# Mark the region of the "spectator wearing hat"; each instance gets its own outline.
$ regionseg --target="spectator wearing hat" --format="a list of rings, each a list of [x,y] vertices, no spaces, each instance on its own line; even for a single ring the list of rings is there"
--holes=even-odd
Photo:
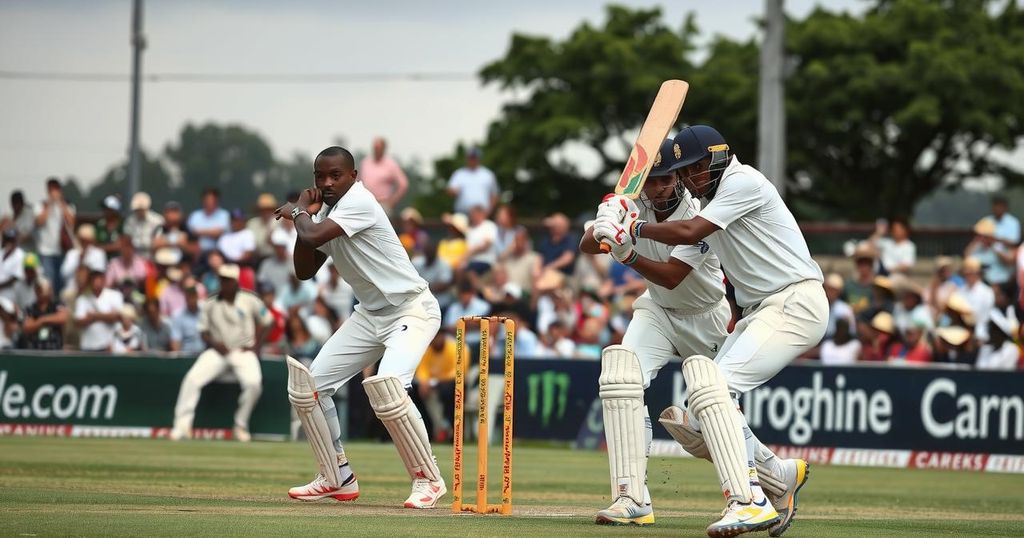
[[[955,271],[955,263],[952,257],[940,256],[935,259],[936,269],[929,282],[925,297],[925,303],[932,309],[933,319],[937,318],[950,295],[962,287],[965,282],[961,275]]]
[[[14,302],[19,308],[23,310],[36,301],[36,284],[46,278],[41,275],[41,267],[39,257],[34,253],[30,252],[25,254],[23,265],[24,279],[17,281],[14,287]]]
[[[289,285],[291,279],[294,275],[294,271],[291,253],[291,245],[287,233],[279,229],[271,234],[270,241],[273,247],[272,255],[263,259],[260,263],[256,276],[258,286],[268,285],[274,290],[280,290]]]
[[[975,367],[980,370],[1016,370],[1020,354],[1020,348],[1013,339],[1019,332],[1020,325],[1013,311],[1005,312],[994,308],[990,315],[988,330],[988,340],[979,348]]]
[[[161,314],[159,301],[151,298],[145,301],[142,308],[143,314],[139,327],[144,337],[143,341],[145,350],[163,352],[172,351],[172,331],[170,321]]]
[[[199,304],[200,295],[197,282],[191,277],[183,282],[183,288],[185,293],[186,305],[178,314],[170,318],[171,340],[170,347],[172,351],[179,352],[188,356],[196,356],[205,349],[205,343],[200,335],[199,326],[200,309]]]
[[[124,234],[129,237],[137,253],[144,258],[151,257],[154,250],[153,242],[158,230],[164,223],[164,217],[151,210],[152,201],[150,195],[144,192],[138,192],[133,195],[130,204],[131,213],[125,218],[124,227]]]
[[[75,214],[74,209],[64,198],[62,184],[55,178],[49,178],[46,183],[47,193],[47,198],[38,204],[35,210],[36,222],[36,245],[46,277],[50,280],[56,290],[63,290],[64,280],[61,271],[62,262],[65,251],[71,248],[71,231],[75,225]]]
[[[885,271],[890,272],[906,273],[912,268],[916,261],[916,246],[909,238],[910,232],[909,225],[905,219],[897,218],[890,223],[883,219],[878,221],[875,231],[870,240],[876,247],[880,254],[880,260]]]
[[[136,253],[135,245],[130,235],[124,234],[119,239],[119,256],[113,259],[109,264],[106,271],[107,286],[111,287],[125,280],[130,280],[137,284],[145,283],[147,278],[152,270],[150,263],[144,258]]]
[[[77,237],[80,244],[66,253],[60,272],[64,280],[70,280],[79,265],[83,265],[94,271],[105,272],[107,265],[107,254],[96,245],[96,230],[93,225],[88,223],[80,226],[77,232]]]
[[[983,270],[983,275],[986,282],[991,285],[1003,285],[1011,281],[1014,275],[1013,271],[1015,263],[1015,251],[996,238],[996,224],[990,217],[985,217],[977,222],[974,227],[975,236],[965,249],[964,258],[976,258]]]
[[[855,247],[851,256],[854,261],[855,271],[852,278],[844,282],[844,288],[846,300],[855,313],[859,315],[870,307],[873,295],[872,291],[876,274],[877,250],[869,241],[861,241]]]
[[[930,310],[924,302],[924,291],[920,286],[904,275],[898,274],[892,277],[897,298],[892,312],[896,328],[902,334],[910,328],[919,325],[927,331],[933,330],[933,318]]]
[[[460,273],[463,268],[463,264],[466,258],[465,254],[467,250],[466,237],[469,227],[469,220],[464,214],[458,213],[452,214],[444,213],[441,219],[446,226],[447,236],[438,242],[437,249],[437,256],[451,267],[455,272]]]
[[[977,258],[969,257],[964,260],[962,267],[962,274],[965,280],[965,287],[960,291],[975,316],[976,328],[976,336],[983,341],[987,339],[988,319],[991,311],[995,305],[995,294],[991,287],[982,280],[981,273],[982,263]]]
[[[860,340],[852,336],[852,330],[855,325],[849,320],[845,318],[837,318],[833,334],[822,342],[819,352],[819,358],[822,365],[827,366],[842,366],[856,363],[861,356],[862,344]]]
[[[935,345],[933,357],[935,362],[961,364],[972,364],[976,363],[977,353],[976,343],[972,336],[970,330],[958,325],[936,328],[934,341]]]
[[[863,345],[862,360],[869,361],[882,361],[887,360],[891,353],[891,349],[896,342],[896,331],[892,315],[888,312],[882,310],[871,319],[867,345]]]
[[[235,440],[250,441],[249,419],[262,391],[262,375],[257,354],[262,344],[264,331],[274,321],[261,301],[253,294],[240,289],[238,281],[240,270],[236,264],[223,264],[217,272],[221,280],[219,294],[205,302],[200,313],[199,329],[208,348],[200,354],[182,382],[175,408],[174,425],[170,437],[175,440],[191,437],[194,416],[202,388],[227,371],[233,371],[242,387],[235,415],[233,433]]]
[[[228,211],[220,207],[220,190],[212,187],[204,189],[201,200],[201,208],[194,211],[188,217],[187,226],[191,233],[198,238],[199,253],[204,255],[215,249],[219,238],[231,229],[231,216]]]
[[[23,192],[20,190],[11,191],[10,200],[11,212],[0,216],[0,231],[11,229],[15,230],[19,246],[26,251],[35,251],[34,238],[36,225],[35,216],[32,210],[26,204]]]
[[[75,324],[81,329],[80,340],[80,348],[84,351],[110,351],[113,346],[117,325],[121,320],[124,303],[122,294],[105,286],[106,280],[104,272],[100,269],[90,269],[88,280],[88,287],[78,297],[75,302],[74,313]]]
[[[0,296],[16,303],[17,299],[16,292],[19,283],[23,283],[25,279],[24,262],[26,253],[18,246],[17,231],[12,227],[0,233],[0,270]]]
[[[256,249],[255,237],[252,231],[246,227],[245,214],[237,208],[230,211],[230,230],[219,237],[217,241],[217,250],[223,254],[226,261],[247,268],[253,262]]]
[[[119,197],[115,195],[108,195],[103,200],[101,206],[103,215],[96,223],[96,240],[97,246],[103,250],[108,256],[116,256],[119,247],[118,240],[124,233],[124,220],[120,212],[122,207],[121,201]]]
[[[279,203],[273,194],[264,192],[258,196],[255,210],[257,215],[247,220],[246,228],[251,231],[256,245],[256,257],[262,259],[273,255],[272,237],[275,231],[282,227],[280,223],[273,214]]]
[[[438,248],[434,246],[433,242],[428,241],[424,249],[424,255],[413,260],[414,267],[422,278],[427,281],[430,291],[438,301],[440,309],[443,313],[454,299],[451,290],[454,280],[454,274],[450,265],[438,256]]]
[[[63,348],[64,342],[63,335],[64,327],[68,320],[68,313],[64,305],[55,301],[52,286],[47,280],[39,278],[35,282],[34,291],[35,301],[24,308],[24,317],[21,336],[20,348],[38,350],[59,350]]]
[[[137,323],[138,315],[134,306],[130,304],[124,304],[120,311],[120,323],[115,326],[113,342],[111,348],[111,352],[115,354],[123,354],[139,352],[145,349],[145,337],[142,330]]]
[[[579,239],[570,234],[570,222],[567,216],[561,213],[555,213],[542,220],[546,231],[538,248],[542,261],[541,273],[552,271],[558,271],[567,276],[573,273],[576,258]]]
[[[955,291],[943,306],[942,314],[936,322],[936,327],[960,326],[973,331],[976,323],[974,313],[970,305],[961,293]]]
[[[891,314],[895,306],[895,286],[893,282],[889,277],[879,275],[874,278],[872,284],[872,297],[870,305],[858,315],[858,334],[870,333],[870,326],[873,320],[879,313],[884,312]],[[883,355],[879,360],[885,359]]]
[[[831,338],[835,333],[837,320],[842,319],[846,320],[849,327],[856,327],[855,316],[853,310],[842,298],[844,283],[842,276],[835,273],[827,275],[824,281],[824,288],[829,304],[829,317],[824,339]]]
[[[184,224],[182,207],[178,202],[170,201],[165,204],[163,211],[164,223],[157,228],[153,237],[152,246],[154,252],[160,249],[168,248],[177,250],[179,257],[194,256],[197,252],[197,246],[195,238]]]
[[[419,211],[412,207],[407,207],[400,212],[400,228],[399,239],[409,255],[411,260],[415,262],[418,257],[422,257],[425,253],[430,240],[428,234],[423,228],[423,218]]]
[[[408,188],[408,178],[396,161],[386,154],[386,140],[382,137],[376,137],[372,143],[372,154],[361,161],[358,171],[358,176],[365,188],[369,190],[389,215],[392,215],[393,210],[405,194]]]
[[[452,174],[447,185],[447,193],[454,198],[454,212],[465,214],[474,206],[483,206],[489,216],[498,201],[499,191],[498,183],[495,176],[491,170],[481,164],[482,151],[474,146],[466,154],[465,166],[458,169]]]
[[[888,360],[892,363],[899,363],[904,362],[919,365],[931,363],[933,359],[932,350],[926,337],[929,327],[926,320],[920,319],[913,319],[909,325],[902,329],[898,329],[900,333],[900,341],[896,342],[890,350]]]

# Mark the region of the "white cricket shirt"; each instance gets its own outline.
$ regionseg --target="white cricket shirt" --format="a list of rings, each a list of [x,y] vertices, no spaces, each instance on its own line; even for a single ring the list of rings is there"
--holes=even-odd
[[[107,314],[121,311],[124,303],[122,293],[105,287],[97,297],[90,292],[81,295],[76,299],[74,317],[79,320],[92,313],[100,313]],[[96,321],[81,329],[80,342],[80,349],[88,351],[97,351],[109,349],[113,343],[117,322],[104,322]]]
[[[718,303],[725,295],[724,279],[718,258],[707,243],[702,241],[694,245],[668,245],[640,237],[634,247],[638,254],[646,258],[665,263],[671,257],[682,261],[691,267],[691,271],[675,289],[669,289],[648,281],[648,294],[656,304],[664,308],[697,311],[702,311]],[[684,220],[694,218],[700,212],[700,202],[690,196],[688,192],[675,210],[664,222]],[[655,211],[640,203],[640,218],[652,222],[656,222]]]
[[[704,238],[720,260],[724,271],[735,288],[738,305],[744,308],[755,305],[789,285],[806,280],[823,281],[822,271],[811,257],[805,240],[794,218],[774,186],[757,170],[750,166],[741,164],[735,155],[724,172],[714,198],[698,214],[722,229]]]
[[[427,289],[427,282],[419,276],[415,269],[383,209],[369,191],[358,180],[332,208],[325,204],[313,218],[314,222],[321,222],[326,219],[334,220],[346,233],[320,246],[318,250],[332,257],[333,262],[341,277],[353,288],[353,292],[362,307],[372,311],[389,306],[397,306]]]

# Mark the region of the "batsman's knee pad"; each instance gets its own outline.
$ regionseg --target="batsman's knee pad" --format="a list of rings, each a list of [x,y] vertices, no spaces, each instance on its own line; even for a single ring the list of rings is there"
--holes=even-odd
[[[639,504],[644,504],[644,485],[646,478],[646,460],[647,454],[646,425],[649,420],[643,401],[643,376],[639,360],[635,353],[621,345],[611,345],[602,350],[602,368],[599,380],[599,391],[602,402],[607,447],[610,461],[612,498],[627,495]]]
[[[429,442],[429,438],[421,415],[413,404],[403,383],[396,377],[388,375],[376,375],[363,380],[363,386],[373,410],[389,432],[409,473],[412,478],[425,478],[433,481],[440,480],[440,472],[433,457]]]
[[[692,456],[710,461],[712,460],[702,433],[692,427],[691,420],[686,411],[675,406],[670,406],[661,413],[658,420],[674,439],[678,443]]]
[[[684,360],[682,368],[689,395],[688,400],[688,409],[700,422],[706,445],[727,496],[749,503],[753,496],[750,481],[742,419],[728,388],[726,381],[717,364],[709,358],[701,355],[694,355]]]
[[[315,383],[308,369],[297,360],[289,356],[286,360],[288,371],[288,397],[301,423],[321,473],[333,487],[341,487],[342,481],[338,465],[338,454],[335,448],[335,441],[329,427],[326,416],[319,402],[319,395],[315,388]]]

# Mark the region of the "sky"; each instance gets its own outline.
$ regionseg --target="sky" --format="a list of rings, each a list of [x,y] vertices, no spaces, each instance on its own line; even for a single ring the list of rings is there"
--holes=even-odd
[[[600,25],[604,19],[604,2],[583,0],[521,0],[496,3],[467,1],[425,2],[402,0],[387,2],[149,0],[144,5],[144,31],[147,43],[143,61],[144,74],[197,73],[222,74],[356,74],[451,73],[464,75],[447,80],[365,80],[327,84],[296,78],[297,83],[247,84],[219,82],[146,81],[142,91],[141,145],[152,155],[174,141],[185,123],[239,123],[256,131],[269,142],[277,159],[287,159],[297,151],[310,156],[341,138],[355,151],[367,151],[373,136],[385,136],[394,155],[427,163],[451,151],[458,141],[480,141],[503,103],[515,96],[481,85],[474,75],[482,66],[504,55],[514,31],[563,38],[584,20]],[[99,179],[111,165],[125,160],[129,139],[130,85],[127,80],[100,81],[0,79],[0,204],[5,208],[12,189],[22,189],[30,200],[41,199],[46,176],[74,176],[87,185]],[[0,72],[42,72],[128,75],[131,65],[130,0],[3,0],[0,4]],[[649,2],[622,0],[618,3],[635,7],[662,6],[666,21],[678,28],[687,12],[694,12],[705,40],[718,33],[742,40],[754,36],[763,1],[747,0]],[[819,1],[788,0],[784,5],[788,15],[804,17]],[[828,8],[861,11],[864,4],[857,0],[826,1]]]

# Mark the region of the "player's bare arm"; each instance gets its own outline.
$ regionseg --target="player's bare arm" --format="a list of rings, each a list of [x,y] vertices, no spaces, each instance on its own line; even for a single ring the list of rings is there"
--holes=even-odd
[[[698,216],[691,219],[656,223],[652,222],[644,223],[638,230],[642,237],[651,240],[670,245],[690,245],[695,244],[721,228],[702,217]]]

